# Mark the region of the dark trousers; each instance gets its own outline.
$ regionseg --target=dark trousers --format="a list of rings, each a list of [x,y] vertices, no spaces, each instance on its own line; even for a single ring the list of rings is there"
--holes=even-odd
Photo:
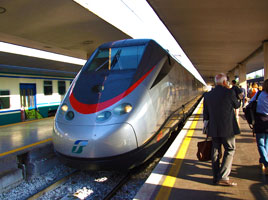
[[[212,165],[213,177],[213,181],[215,182],[221,179],[224,180],[229,180],[229,175],[231,171],[232,164],[233,158],[235,151],[235,136],[231,136],[233,137],[213,137],[212,140]],[[224,149],[223,160],[222,158],[222,163],[220,163],[221,147],[223,145]]]

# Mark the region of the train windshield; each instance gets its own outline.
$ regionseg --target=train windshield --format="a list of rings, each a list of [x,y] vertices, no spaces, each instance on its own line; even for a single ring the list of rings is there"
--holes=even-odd
[[[121,47],[115,48],[99,49],[92,60],[92,61],[86,64],[86,71],[90,71],[111,70],[122,70],[133,69],[137,69],[138,66],[145,48],[144,44],[140,46],[135,46]]]

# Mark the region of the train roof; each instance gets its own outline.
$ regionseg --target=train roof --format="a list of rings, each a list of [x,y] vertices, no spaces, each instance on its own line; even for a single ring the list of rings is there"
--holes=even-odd
[[[157,42],[151,39],[124,39],[126,40],[122,40],[110,42],[102,44],[99,48],[101,49],[108,48],[124,47],[127,46],[135,46],[144,45],[150,43],[154,43],[159,46],[160,46]]]
[[[16,66],[0,64],[0,73],[5,74],[9,74],[24,75],[43,76],[59,77],[64,78],[69,78],[73,79],[77,73],[78,72],[65,71],[61,70],[57,70],[38,68],[28,67],[20,66]]]

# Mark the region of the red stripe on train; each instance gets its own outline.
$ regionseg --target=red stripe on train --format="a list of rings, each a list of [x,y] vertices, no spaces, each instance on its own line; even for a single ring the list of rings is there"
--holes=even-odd
[[[135,83],[129,88],[125,91],[117,96],[111,99],[101,103],[93,104],[85,104],[78,101],[74,96],[72,90],[70,93],[69,99],[72,107],[78,112],[82,114],[90,114],[101,111],[102,110],[110,106],[119,101],[126,96],[132,92],[137,86],[141,84],[141,83],[152,71],[155,67],[155,66],[144,75]]]

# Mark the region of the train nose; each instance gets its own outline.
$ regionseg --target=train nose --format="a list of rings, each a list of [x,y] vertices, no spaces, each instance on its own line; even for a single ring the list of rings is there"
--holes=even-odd
[[[135,132],[131,125],[127,123],[123,123],[119,124],[91,126],[89,125],[74,125],[70,126],[60,122],[55,122],[53,137],[53,142],[55,150],[60,153],[69,156],[81,158],[95,158],[108,157],[122,154],[128,152],[137,148],[137,141]]]

